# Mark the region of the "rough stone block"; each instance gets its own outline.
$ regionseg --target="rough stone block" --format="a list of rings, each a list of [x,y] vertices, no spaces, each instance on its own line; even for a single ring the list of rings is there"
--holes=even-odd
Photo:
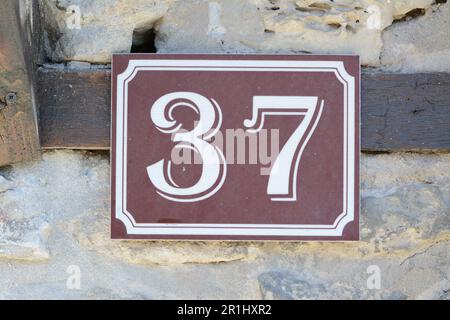
[[[381,56],[381,64],[391,71],[412,72],[433,72],[450,71],[450,3],[445,3],[434,7],[426,12],[424,16],[411,20],[395,24],[384,31],[383,36],[384,47]]]
[[[362,65],[405,71],[450,71],[448,20],[449,4],[437,4],[432,0],[361,1],[295,0],[182,0],[160,0],[156,1],[134,0],[94,1],[40,0],[46,34],[46,53],[52,62],[61,62],[75,60],[105,64],[110,63],[112,53],[129,53],[134,42],[137,46],[149,40],[149,48],[155,48],[162,53],[313,53],[360,54]],[[73,15],[80,13],[79,28],[73,28]],[[71,12],[72,6],[77,6],[76,13]]]
[[[110,63],[112,53],[125,53],[130,52],[133,41],[133,32],[142,33],[153,28],[154,24],[164,15],[172,1],[168,0],[149,1],[145,0],[98,0],[94,1],[86,0],[39,0],[44,22],[43,24],[46,34],[45,39],[47,56],[54,62],[61,62],[75,60],[97,63]]]

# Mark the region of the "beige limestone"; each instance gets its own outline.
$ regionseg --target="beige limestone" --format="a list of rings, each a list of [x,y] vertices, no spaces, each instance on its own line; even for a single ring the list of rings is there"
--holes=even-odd
[[[112,53],[131,52],[134,30],[140,35],[134,39],[138,42],[147,41],[145,31],[153,28],[156,36],[155,44],[158,52],[199,53],[328,53],[360,55],[362,65],[403,72],[422,71],[450,71],[450,23],[448,18],[449,4],[435,4],[433,0],[298,0],[160,0],[156,1],[134,0],[95,1],[79,0],[40,0],[44,15],[44,25],[46,32],[46,52],[52,62],[60,62],[76,60],[104,64],[110,63]],[[69,29],[67,21],[71,14],[66,12],[71,5],[78,5],[80,12],[80,29]],[[423,11],[426,16],[419,16]]]
[[[2,227],[0,237],[0,297],[7,298],[238,298],[334,298],[377,299],[448,298],[450,266],[450,154],[428,154],[400,153],[362,156],[361,169],[361,241],[340,243],[318,242],[285,243],[279,242],[166,242],[109,240],[109,160],[107,154],[75,151],[52,151],[44,153],[44,161],[31,164],[22,164],[0,170],[0,219]],[[382,278],[380,290],[372,290],[367,287],[367,268],[372,265],[379,266]],[[67,268],[74,265],[81,269],[81,290],[69,290],[66,285],[68,277]]]

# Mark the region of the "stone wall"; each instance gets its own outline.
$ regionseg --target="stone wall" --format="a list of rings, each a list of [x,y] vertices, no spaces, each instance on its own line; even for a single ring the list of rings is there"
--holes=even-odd
[[[383,299],[450,299],[450,153],[413,153],[363,154],[361,161],[361,241],[342,243],[320,242],[175,242],[121,241],[109,239],[109,154],[96,152],[61,150],[45,152],[43,161],[0,168],[0,298],[191,298],[302,299],[306,298]],[[112,0],[40,0],[45,28],[48,63],[70,62],[71,67],[82,67],[91,64],[109,64],[111,52],[129,52],[133,46],[145,45],[156,47],[157,52],[198,52],[355,53],[361,55],[363,64],[374,69],[407,72],[450,71],[450,4],[428,0],[401,1],[337,0],[333,1],[253,0],[200,1],[196,0]],[[66,22],[70,5],[79,5],[81,29],[68,29]],[[371,276],[379,270],[381,277],[380,289],[370,287]],[[78,274],[81,280],[79,288],[73,276]],[[374,11],[381,19],[373,20]]]
[[[47,56],[54,62],[77,60],[100,64],[109,64],[112,52],[130,52],[134,39],[137,44],[143,42],[147,31],[153,30],[155,35],[155,45],[158,52],[197,53],[201,52],[222,53],[343,53],[360,54],[362,65],[406,72],[423,71],[442,71],[450,69],[450,33],[450,6],[445,4],[446,0],[296,0],[218,0],[214,1],[198,0],[94,0],[40,0],[45,22]],[[72,5],[77,5],[81,15],[80,28],[67,29],[67,20],[72,14],[68,9]]]

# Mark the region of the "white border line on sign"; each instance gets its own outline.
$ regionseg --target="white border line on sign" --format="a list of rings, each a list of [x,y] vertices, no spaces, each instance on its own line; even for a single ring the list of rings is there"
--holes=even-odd
[[[357,115],[355,111],[355,78],[346,72],[343,61],[310,61],[244,60],[182,60],[151,59],[147,60],[130,60],[127,69],[118,76],[117,83],[116,116],[116,180],[115,193],[116,199],[115,216],[126,225],[127,234],[142,235],[214,235],[221,236],[225,235],[244,236],[341,236],[346,225],[354,220],[355,142],[355,119]],[[208,71],[297,72],[332,72],[344,86],[344,119],[343,204],[343,211],[331,225],[293,224],[231,224],[153,223],[137,223],[130,212],[126,208],[126,182],[127,170],[126,166],[127,160],[127,123],[128,101],[128,84],[136,75],[140,71],[152,71]]]

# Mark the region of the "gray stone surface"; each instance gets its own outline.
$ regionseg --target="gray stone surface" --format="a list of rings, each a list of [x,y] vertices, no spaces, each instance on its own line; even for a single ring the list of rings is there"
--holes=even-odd
[[[34,261],[46,260],[49,256],[49,252],[46,243],[50,227],[42,213],[34,211],[30,205],[30,210],[24,211],[21,210],[22,203],[26,203],[23,198],[25,196],[26,182],[22,185],[22,188],[19,192],[17,183],[6,178],[0,174],[0,255],[0,259],[10,259]]]
[[[381,37],[382,31],[396,19],[403,16],[414,8],[428,8],[432,2],[428,0],[412,1],[312,1],[308,0],[298,1],[287,0],[277,1],[255,1],[225,0],[207,1],[190,0],[174,2],[158,26],[158,38],[157,46],[160,52],[212,52],[243,53],[249,52],[292,53],[333,53],[360,54],[362,65],[379,66],[379,58],[383,43]]]
[[[381,58],[381,62],[388,70],[406,72],[423,71],[428,72],[433,71],[437,72],[450,70],[450,3],[434,7],[426,12],[424,16],[402,23],[397,23],[386,29],[383,35],[384,46]]]
[[[434,0],[360,0],[356,1],[346,0],[241,0],[162,0],[155,1],[135,0],[93,1],[81,0],[39,0],[44,12],[44,25],[46,32],[46,53],[53,62],[77,60],[95,63],[111,63],[111,53],[130,52],[135,31],[135,43],[151,40],[144,32],[154,28],[157,52],[200,53],[330,53],[359,54],[363,65],[404,72],[425,71],[450,71],[450,59],[449,4],[434,4]],[[80,14],[80,29],[69,28],[72,15],[69,5],[78,5]],[[421,9],[426,14],[421,18],[420,12]]]
[[[0,169],[0,298],[71,298],[93,299],[108,298],[119,299],[178,298],[319,299],[447,299],[450,288],[450,154],[420,154],[406,153],[371,155],[363,155],[361,165],[362,210],[361,215],[361,241],[336,243],[324,242],[201,242],[125,241],[109,240],[109,160],[107,154],[75,151],[47,151],[42,162]],[[69,289],[66,284],[71,275],[67,272],[69,267],[78,266],[82,275],[80,290]],[[376,265],[380,271],[380,289],[370,289],[366,283],[371,276],[367,268]]]
[[[152,28],[157,21],[162,18],[172,0],[157,0],[153,1],[141,0],[98,0],[94,1],[86,0],[39,0],[43,18],[43,25],[46,32],[45,42],[47,55],[52,61],[57,62],[76,60],[94,63],[109,63],[111,59],[111,53],[122,53],[130,52],[134,31],[141,33]],[[79,14],[79,21],[73,19]]]
[[[350,300],[373,299],[398,300],[406,299],[406,295],[399,291],[372,290],[365,288],[357,288],[341,283],[325,283],[313,278],[309,275],[295,275],[288,271],[274,271],[261,274],[258,278],[262,295],[264,299],[301,300],[319,300],[342,299]]]

